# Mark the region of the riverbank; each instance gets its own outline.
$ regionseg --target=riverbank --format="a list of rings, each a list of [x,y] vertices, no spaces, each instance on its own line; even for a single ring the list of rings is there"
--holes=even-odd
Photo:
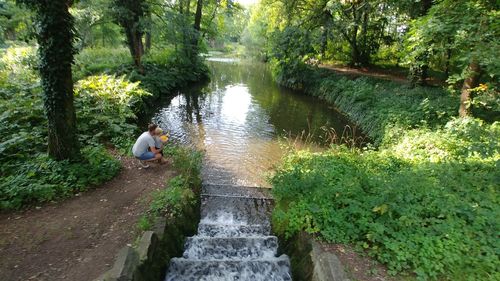
[[[207,72],[201,61],[198,65],[190,65],[167,50],[156,50],[145,58],[145,73],[139,74],[131,66],[127,48],[119,48],[111,50],[97,49],[85,49],[75,57],[76,62],[73,70],[75,82],[75,104],[77,119],[79,144],[82,156],[79,161],[53,161],[46,154],[47,125],[44,115],[39,76],[34,66],[38,65],[35,47],[27,45],[15,45],[0,51],[0,109],[3,113],[1,117],[0,154],[2,158],[0,165],[0,210],[18,209],[41,202],[48,202],[73,195],[99,185],[115,176],[120,171],[120,163],[107,153],[107,148],[112,147],[125,155],[129,153],[136,136],[142,131],[138,126],[138,117],[145,114],[158,98],[173,94],[176,89],[198,80],[206,78]]]
[[[313,234],[321,240],[352,245],[387,265],[389,274],[411,274],[422,280],[442,278],[457,280],[492,280],[500,276],[495,232],[500,230],[496,218],[500,213],[498,202],[499,167],[496,163],[500,160],[500,126],[498,122],[492,124],[473,118],[456,119],[458,99],[439,88],[413,88],[373,78],[348,78],[320,70],[304,67],[299,70],[275,69],[275,78],[285,86],[304,89],[306,93],[327,100],[344,112],[372,138],[376,149],[360,149],[335,146],[323,153],[295,151],[286,156],[271,181],[276,202],[274,225],[278,233],[289,237],[302,230]]]

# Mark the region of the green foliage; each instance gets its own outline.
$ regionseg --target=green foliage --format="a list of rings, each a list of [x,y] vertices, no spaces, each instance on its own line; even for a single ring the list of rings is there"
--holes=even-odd
[[[191,82],[206,79],[209,72],[206,66],[201,60],[192,61],[184,57],[180,54],[168,49],[161,49],[153,48],[148,54],[144,56],[143,65],[143,73],[138,72],[131,63],[130,56],[126,48],[119,48],[112,50],[101,48],[94,48],[92,49],[84,49],[81,53],[76,56],[75,77],[81,79],[89,75],[104,74],[111,74],[123,76],[128,80],[132,82],[140,82],[141,86],[157,98],[163,96],[169,95],[175,90],[186,86]]]
[[[201,184],[201,179],[200,175],[202,160],[202,155],[199,151],[188,148],[189,147],[167,145],[166,149],[166,155],[171,157],[173,161],[173,166],[180,174],[184,176],[187,185],[194,187],[199,187]]]
[[[465,78],[466,68],[472,58],[477,59],[488,75],[487,79],[499,83],[500,61],[495,50],[499,49],[499,43],[497,39],[500,35],[500,30],[498,21],[499,13],[499,5],[494,1],[475,0],[467,1],[460,1],[444,0],[434,4],[428,14],[413,21],[405,40],[406,52],[406,64],[412,64],[419,63],[417,59],[421,54],[426,53],[431,57],[427,59],[437,67],[443,69],[447,63],[454,67],[451,82]],[[451,58],[444,59],[449,51]]]
[[[325,153],[296,152],[287,156],[272,179],[276,207],[273,218],[277,231],[289,235],[301,230],[316,234],[328,241],[338,243],[354,243],[382,262],[387,264],[391,273],[413,271],[420,280],[495,280],[500,278],[497,234],[500,229],[498,219],[500,212],[498,192],[500,171],[498,164],[500,160],[500,123],[489,125],[474,119],[458,119],[448,123],[443,129],[432,131],[425,129],[414,129],[380,150],[350,150],[344,147],[333,147]]]
[[[137,128],[134,124],[137,117],[133,110],[142,108],[143,98],[152,95],[139,87],[140,82],[132,83],[122,77],[118,77],[106,75],[91,76],[79,81],[75,86],[75,105],[77,112],[77,119],[80,139],[85,143],[101,143],[106,141],[110,141],[118,148],[127,151],[130,143],[125,143],[126,147],[120,147],[124,139],[133,139]]]
[[[0,46],[9,41],[29,41],[34,33],[32,19],[32,13],[23,7],[16,6],[14,0],[2,0],[0,3]]]
[[[110,0],[86,0],[84,1],[76,1],[70,10],[75,20],[75,27],[78,32],[78,36],[76,44],[77,48],[81,50],[82,48],[102,46],[103,47],[108,46],[115,47],[119,45],[122,39],[120,31],[120,27],[111,21],[110,20],[111,17]]]
[[[165,152],[172,158],[174,168],[179,174],[168,181],[165,189],[160,190],[153,194],[153,199],[148,210],[147,214],[141,217],[139,224],[139,228],[145,230],[152,225],[154,217],[167,214],[174,217],[178,215],[188,206],[192,205],[197,201],[196,196],[199,195],[201,184],[200,172],[201,168],[202,154],[198,151],[182,146],[169,145],[165,148]]]
[[[118,72],[125,66],[132,63],[128,49],[124,47],[118,47],[113,49],[105,48],[86,48],[76,55],[75,60],[75,64],[73,67],[74,77],[76,81],[87,76],[105,73],[110,74]]]
[[[9,171],[0,177],[0,209],[17,209],[27,204],[37,202],[46,202],[58,198],[70,196],[75,193],[86,190],[90,186],[97,185],[112,178],[120,170],[120,163],[103,148],[98,146],[93,147],[84,147],[82,150],[83,159],[78,162],[60,161],[56,161],[50,158],[44,153],[34,155],[30,155],[27,161],[15,163],[9,163],[12,169],[16,171]],[[2,168],[4,169],[4,162]]]
[[[192,60],[185,57],[180,54],[171,54],[167,60],[165,55],[155,55],[150,58],[146,57],[143,66],[144,70],[143,73],[138,72],[130,68],[124,68],[123,72],[128,73],[128,79],[132,81],[140,81],[144,87],[156,97],[164,96],[170,94],[174,90],[187,86],[189,82],[200,81],[208,78],[208,74],[209,72],[207,66],[199,59]],[[154,59],[160,59],[160,62],[154,62],[153,64]]]
[[[282,61],[273,64],[273,74],[279,83],[289,87],[300,88],[309,94],[325,100],[347,114],[350,119],[361,127],[364,133],[368,135],[377,145],[386,141],[390,142],[399,135],[400,131],[411,128],[422,127],[436,128],[445,124],[451,117],[456,115],[458,102],[458,97],[450,94],[443,89],[426,87],[412,87],[394,82],[365,77],[351,78],[331,73],[330,71],[312,68],[302,63],[291,60],[288,65]]]
[[[0,62],[0,133],[0,153],[2,160],[0,167],[1,180],[0,193],[1,208],[19,208],[26,204],[42,201],[47,201],[66,196],[109,179],[119,171],[119,162],[109,155],[98,143],[110,142],[123,150],[129,151],[130,141],[136,129],[136,125],[131,125],[135,118],[133,108],[141,106],[142,98],[149,94],[141,89],[138,83],[131,83],[123,78],[105,75],[89,77],[78,82],[75,88],[75,103],[78,111],[79,129],[79,136],[84,145],[81,159],[75,162],[64,161],[60,162],[51,160],[46,154],[47,132],[47,122],[44,115],[43,102],[40,96],[41,90],[39,79],[34,70],[37,64],[34,48],[21,46],[3,50]]]

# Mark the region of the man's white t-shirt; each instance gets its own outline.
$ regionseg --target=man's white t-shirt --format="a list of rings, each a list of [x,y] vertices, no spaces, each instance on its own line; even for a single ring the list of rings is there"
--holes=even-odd
[[[135,143],[132,149],[132,152],[135,157],[139,157],[145,153],[146,152],[147,152],[150,147],[155,147],[155,141],[154,139],[149,132],[145,132],[140,135],[140,136]]]

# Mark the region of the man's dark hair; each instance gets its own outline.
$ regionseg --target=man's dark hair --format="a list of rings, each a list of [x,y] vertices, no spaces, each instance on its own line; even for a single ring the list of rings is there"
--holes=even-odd
[[[149,124],[148,127],[148,131],[151,132],[155,131],[158,126],[159,125],[153,124]]]

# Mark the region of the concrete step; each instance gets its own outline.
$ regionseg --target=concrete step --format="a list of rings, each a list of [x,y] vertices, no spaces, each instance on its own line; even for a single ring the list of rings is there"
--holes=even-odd
[[[291,281],[291,275],[289,270],[290,264],[288,257],[283,256],[276,258],[248,261],[236,260],[227,261],[207,260],[196,260],[180,258],[173,258],[170,263],[170,270],[164,281],[232,281],[236,280],[241,281]]]
[[[202,195],[212,195],[235,196],[239,197],[260,198],[267,198],[271,199],[270,189],[264,188],[246,186],[242,186],[219,184],[204,184],[202,188]]]
[[[248,238],[249,237],[226,238],[216,238],[195,236],[187,239],[183,256],[182,258],[200,260],[227,260],[231,259],[242,260],[252,260],[266,258],[273,258],[277,255],[278,241],[275,236],[267,236]]]
[[[203,237],[233,237],[256,236],[266,236],[270,234],[270,226],[260,225],[249,225],[227,224],[220,224],[200,223],[198,226],[198,236]]]
[[[245,224],[252,225],[254,224],[269,225],[269,218],[272,208],[272,201],[267,199],[226,196],[203,196],[201,200],[201,214],[202,222],[226,224]]]

